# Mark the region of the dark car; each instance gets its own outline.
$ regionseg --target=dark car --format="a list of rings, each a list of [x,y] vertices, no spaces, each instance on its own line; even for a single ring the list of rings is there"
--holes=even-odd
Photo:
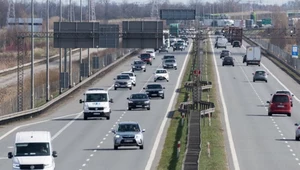
[[[140,59],[146,63],[147,64],[153,65],[152,64],[152,57],[150,53],[144,53],[140,55]]]
[[[183,51],[184,49],[184,45],[180,43],[175,43],[173,49],[173,51]]]
[[[151,97],[162,97],[160,98],[164,99],[164,88],[165,90],[164,86],[163,88],[161,84],[148,84],[147,86],[143,88],[148,96]]]
[[[272,97],[271,101],[267,101],[268,104],[269,102],[268,112],[268,116],[272,116],[274,114],[285,114],[290,117],[291,115],[291,101],[288,95],[289,94],[284,94],[280,93],[282,94],[274,94]]]
[[[132,65],[132,72],[137,71],[142,71],[146,72],[146,63],[140,60],[135,60]]]
[[[145,93],[134,93],[136,94],[132,94],[128,99],[127,97],[128,103],[128,110],[130,110],[138,108],[147,108],[145,109],[150,110],[150,100],[147,94]]]
[[[220,58],[222,58],[226,56],[230,56],[230,51],[226,50],[222,50],[221,55],[220,53]]]
[[[241,47],[241,42],[239,41],[233,41],[232,46],[235,47]]]
[[[232,57],[228,56],[224,57],[223,61],[222,66],[226,65],[230,65],[234,66],[234,59]]]

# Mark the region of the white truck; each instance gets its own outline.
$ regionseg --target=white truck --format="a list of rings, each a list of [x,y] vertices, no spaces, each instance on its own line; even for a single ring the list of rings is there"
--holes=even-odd
[[[261,48],[258,46],[248,46],[246,50],[246,55],[244,56],[243,63],[247,62],[246,63],[247,67],[249,65],[256,65],[260,66],[261,58]]]

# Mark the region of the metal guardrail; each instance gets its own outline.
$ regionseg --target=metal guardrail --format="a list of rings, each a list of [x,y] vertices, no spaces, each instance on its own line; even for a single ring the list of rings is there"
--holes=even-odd
[[[39,107],[32,109],[24,111],[13,113],[2,116],[0,116],[0,124],[2,124],[5,122],[7,122],[14,119],[20,119],[28,117],[35,115],[37,115],[49,108],[49,107],[63,99],[70,94],[78,89],[83,85],[84,85],[88,82],[92,81],[93,80],[99,76],[101,76],[114,68],[120,64],[135,52],[137,51],[135,49],[134,51],[129,53],[122,57],[118,59],[114,62],[110,64],[106,67],[92,75],[88,78],[77,84],[77,85],[63,93],[54,99]]]
[[[243,38],[247,43],[256,45],[261,47],[262,54],[268,58],[270,58],[274,59],[280,63],[280,64],[276,63],[277,62],[272,62],[281,69],[292,78],[298,83],[300,84],[300,79],[295,76],[296,75],[299,77],[300,77],[300,73],[292,67],[286,63],[282,60],[281,60],[277,57],[275,56],[265,49],[259,44],[255,42],[249,38],[245,36],[243,36]],[[288,70],[287,70],[281,66],[280,65],[281,63],[281,65],[285,66]],[[290,72],[294,73],[295,75],[291,74]]]
[[[16,67],[12,67],[7,69],[0,70],[0,76],[4,76],[5,75],[10,74],[17,71],[18,66],[14,66]],[[41,59],[34,61],[34,65],[38,65],[45,64],[46,60],[46,57],[45,59]],[[56,55],[49,57],[49,60],[50,62],[55,60],[59,58],[59,54],[56,54]],[[23,65],[25,69],[26,68],[27,68],[31,66],[31,62],[27,63]],[[78,48],[77,49],[73,49],[72,52],[77,52],[81,49]],[[67,55],[69,53],[68,51]]]

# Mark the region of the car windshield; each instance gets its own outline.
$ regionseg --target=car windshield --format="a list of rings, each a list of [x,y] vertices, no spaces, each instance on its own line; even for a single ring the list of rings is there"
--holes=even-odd
[[[263,71],[256,71],[256,73],[254,74],[259,75],[264,75],[266,73]]]
[[[222,51],[222,54],[227,55],[229,55],[229,51]]]
[[[145,62],[139,61],[134,61],[134,64],[143,64]]]
[[[86,102],[106,102],[108,101],[108,97],[106,93],[98,93],[96,94],[86,94]]]
[[[153,53],[153,51],[145,51],[148,53]]]
[[[49,156],[50,154],[50,150],[49,143],[17,143],[16,146],[16,155],[14,156]]]
[[[119,132],[140,132],[140,129],[138,124],[119,124],[118,131]]]
[[[169,60],[165,60],[165,62],[170,63],[175,63],[175,60],[171,60],[167,59]]]
[[[133,73],[122,73],[122,74],[131,76],[132,78],[134,76]]]
[[[141,59],[146,59],[151,57],[150,54],[141,54]]]
[[[125,75],[119,75],[118,74],[117,79],[120,80],[126,79],[124,80],[129,79],[131,78],[129,76],[124,74]]]
[[[274,95],[273,100],[272,102],[275,103],[279,102],[282,103],[289,102],[289,100],[288,96],[282,95]]]
[[[232,57],[225,57],[224,60],[232,60]]]
[[[165,70],[157,70],[156,73],[167,73],[167,71]]]
[[[275,93],[280,94],[286,94],[291,95],[289,91],[278,91]]]
[[[162,89],[162,86],[159,84],[149,84],[151,85],[147,85],[147,89]]]
[[[174,59],[176,57],[172,56],[164,56],[164,59]]]
[[[145,94],[132,94],[130,98],[133,99],[148,99],[148,96]]]

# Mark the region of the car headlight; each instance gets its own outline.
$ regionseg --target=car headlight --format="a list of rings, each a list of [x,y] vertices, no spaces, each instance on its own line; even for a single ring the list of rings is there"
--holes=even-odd
[[[120,138],[120,135],[115,135],[115,138]]]
[[[145,101],[146,104],[150,103],[150,101]]]
[[[109,112],[109,107],[104,107],[104,112]]]
[[[13,163],[13,168],[20,168],[20,165],[15,163]]]
[[[44,164],[44,168],[48,168],[52,167],[52,164]]]
[[[88,105],[84,105],[84,110],[88,110]]]
[[[132,68],[135,68],[135,66],[132,66]]]
[[[132,101],[128,101],[128,103],[134,103]]]
[[[163,91],[159,91],[159,93],[165,93]]]
[[[135,135],[135,139],[140,139],[141,137],[141,135]]]

